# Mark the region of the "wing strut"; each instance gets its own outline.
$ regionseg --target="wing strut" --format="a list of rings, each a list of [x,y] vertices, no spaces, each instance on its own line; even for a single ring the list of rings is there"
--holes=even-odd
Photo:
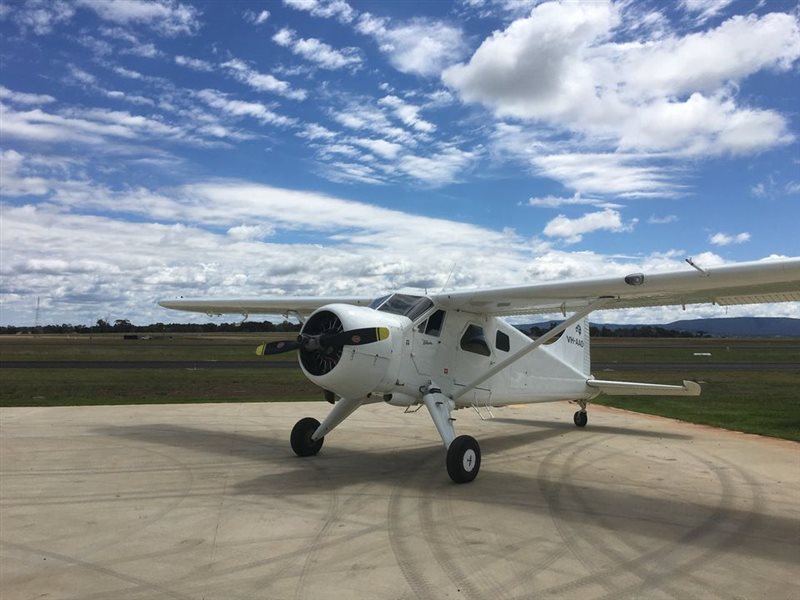
[[[569,318],[550,330],[545,334],[488,370],[465,386],[453,394],[452,399],[456,400],[490,378],[570,327],[592,312],[610,301],[614,297],[602,297],[594,301],[584,308],[576,312]]]

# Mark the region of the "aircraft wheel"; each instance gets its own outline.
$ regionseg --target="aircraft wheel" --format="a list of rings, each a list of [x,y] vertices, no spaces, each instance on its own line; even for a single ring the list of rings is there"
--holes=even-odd
[[[313,442],[312,436],[320,424],[315,418],[307,417],[298,421],[293,428],[290,436],[291,446],[293,450],[298,456],[303,457],[312,456],[317,454],[323,445],[324,437]]]
[[[577,411],[574,415],[574,422],[576,426],[581,427],[585,427],[588,422],[588,414],[584,411]]]
[[[448,448],[446,461],[448,474],[455,483],[466,483],[472,481],[477,475],[480,467],[481,459],[481,454],[479,444],[473,437],[467,435],[463,435],[455,438]]]

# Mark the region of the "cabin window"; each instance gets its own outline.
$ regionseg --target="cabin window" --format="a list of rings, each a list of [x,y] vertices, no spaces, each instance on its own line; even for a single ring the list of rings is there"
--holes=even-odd
[[[441,310],[438,310],[429,317],[422,330],[425,334],[437,337],[441,334],[445,315],[445,311]]]
[[[490,356],[491,352],[485,338],[483,328],[474,324],[469,324],[460,341],[460,346],[463,350],[485,356]]]
[[[510,349],[510,340],[509,336],[505,333],[498,330],[496,333],[496,348],[501,351],[508,352]]]

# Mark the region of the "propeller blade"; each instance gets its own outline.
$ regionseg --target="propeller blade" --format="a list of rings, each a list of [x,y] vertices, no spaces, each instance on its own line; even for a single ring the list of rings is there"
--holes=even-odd
[[[391,333],[387,327],[374,327],[372,328],[364,328],[351,330],[329,335],[324,335],[320,337],[320,346],[343,346],[348,345],[355,346],[368,344],[387,339]]]
[[[300,344],[296,341],[277,341],[275,342],[271,342],[259,345],[256,350],[256,355],[261,356],[275,355],[291,351],[300,347]]]

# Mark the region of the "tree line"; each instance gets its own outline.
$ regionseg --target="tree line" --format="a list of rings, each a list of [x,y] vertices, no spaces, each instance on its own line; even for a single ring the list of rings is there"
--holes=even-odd
[[[268,321],[248,321],[236,323],[158,323],[140,326],[134,325],[127,319],[119,319],[111,322],[100,319],[92,326],[67,324],[36,326],[0,326],[0,334],[87,334],[100,333],[141,334],[240,332],[297,332],[302,328],[300,324],[287,321],[276,323]],[[677,330],[651,325],[641,325],[625,327],[590,326],[591,337],[643,337],[676,338],[709,337],[707,333],[702,331],[696,332]],[[521,330],[534,338],[542,335],[558,323],[554,322],[548,324],[520,326]]]
[[[82,334],[115,333],[126,334],[141,333],[145,334],[184,333],[241,332],[295,332],[300,330],[300,324],[287,321],[279,323],[252,321],[248,321],[236,323],[158,323],[140,326],[134,325],[127,319],[120,319],[110,322],[100,318],[95,324],[90,326],[84,325],[63,324],[59,325],[46,325],[37,327],[27,326],[0,326],[0,334]]]

